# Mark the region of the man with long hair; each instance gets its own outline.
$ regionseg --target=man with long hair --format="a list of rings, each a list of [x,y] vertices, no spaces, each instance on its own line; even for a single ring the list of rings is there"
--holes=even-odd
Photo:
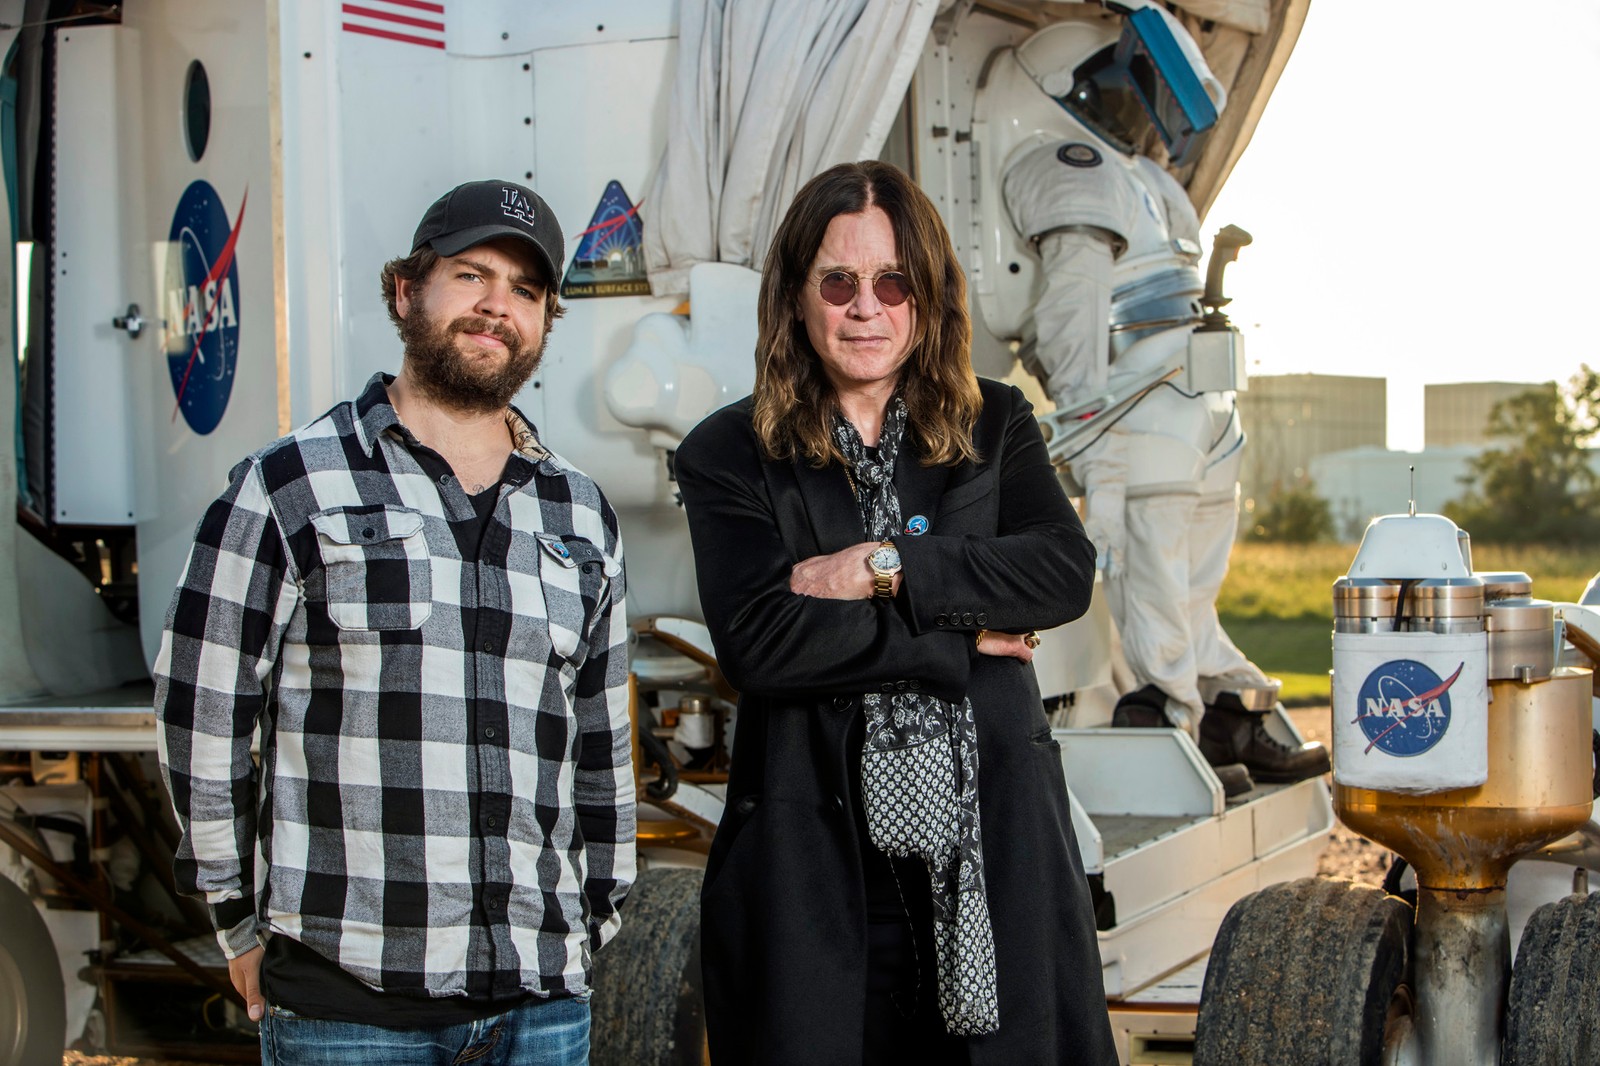
[[[755,394],[702,421],[677,450],[676,468],[693,538],[702,606],[722,669],[741,695],[726,814],[712,844],[701,902],[707,1027],[714,1062],[775,1064],[1114,1063],[1088,886],[1075,843],[1062,768],[1030,664],[1036,629],[1061,625],[1086,609],[1095,555],[1055,476],[1030,407],[1017,390],[973,375],[964,277],[936,208],[905,174],[882,162],[836,165],[803,186],[776,233],[761,282]]]

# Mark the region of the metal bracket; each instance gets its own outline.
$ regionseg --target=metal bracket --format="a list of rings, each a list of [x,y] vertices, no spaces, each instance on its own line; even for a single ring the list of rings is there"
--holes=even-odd
[[[117,329],[125,330],[131,338],[136,339],[140,336],[147,322],[142,317],[139,305],[131,303],[128,307],[125,315],[112,318],[112,326]]]

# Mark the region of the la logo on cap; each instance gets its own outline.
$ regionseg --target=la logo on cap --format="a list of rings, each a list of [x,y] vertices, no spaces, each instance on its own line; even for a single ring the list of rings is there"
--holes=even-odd
[[[503,214],[517,219],[531,226],[536,222],[533,208],[521,191],[513,187],[503,187],[503,193],[502,206]]]

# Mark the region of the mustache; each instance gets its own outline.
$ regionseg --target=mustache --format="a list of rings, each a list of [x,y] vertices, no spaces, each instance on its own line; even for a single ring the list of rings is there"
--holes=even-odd
[[[472,333],[493,336],[504,344],[510,349],[515,350],[520,347],[520,342],[514,333],[506,326],[493,320],[477,316],[462,316],[452,321],[448,327],[448,331],[451,335]]]

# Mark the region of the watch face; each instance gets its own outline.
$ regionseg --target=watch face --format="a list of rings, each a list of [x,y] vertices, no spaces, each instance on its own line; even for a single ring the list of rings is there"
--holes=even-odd
[[[892,546],[880,546],[872,552],[869,558],[869,563],[874,570],[880,572],[893,571],[901,565],[901,559],[898,550]]]

